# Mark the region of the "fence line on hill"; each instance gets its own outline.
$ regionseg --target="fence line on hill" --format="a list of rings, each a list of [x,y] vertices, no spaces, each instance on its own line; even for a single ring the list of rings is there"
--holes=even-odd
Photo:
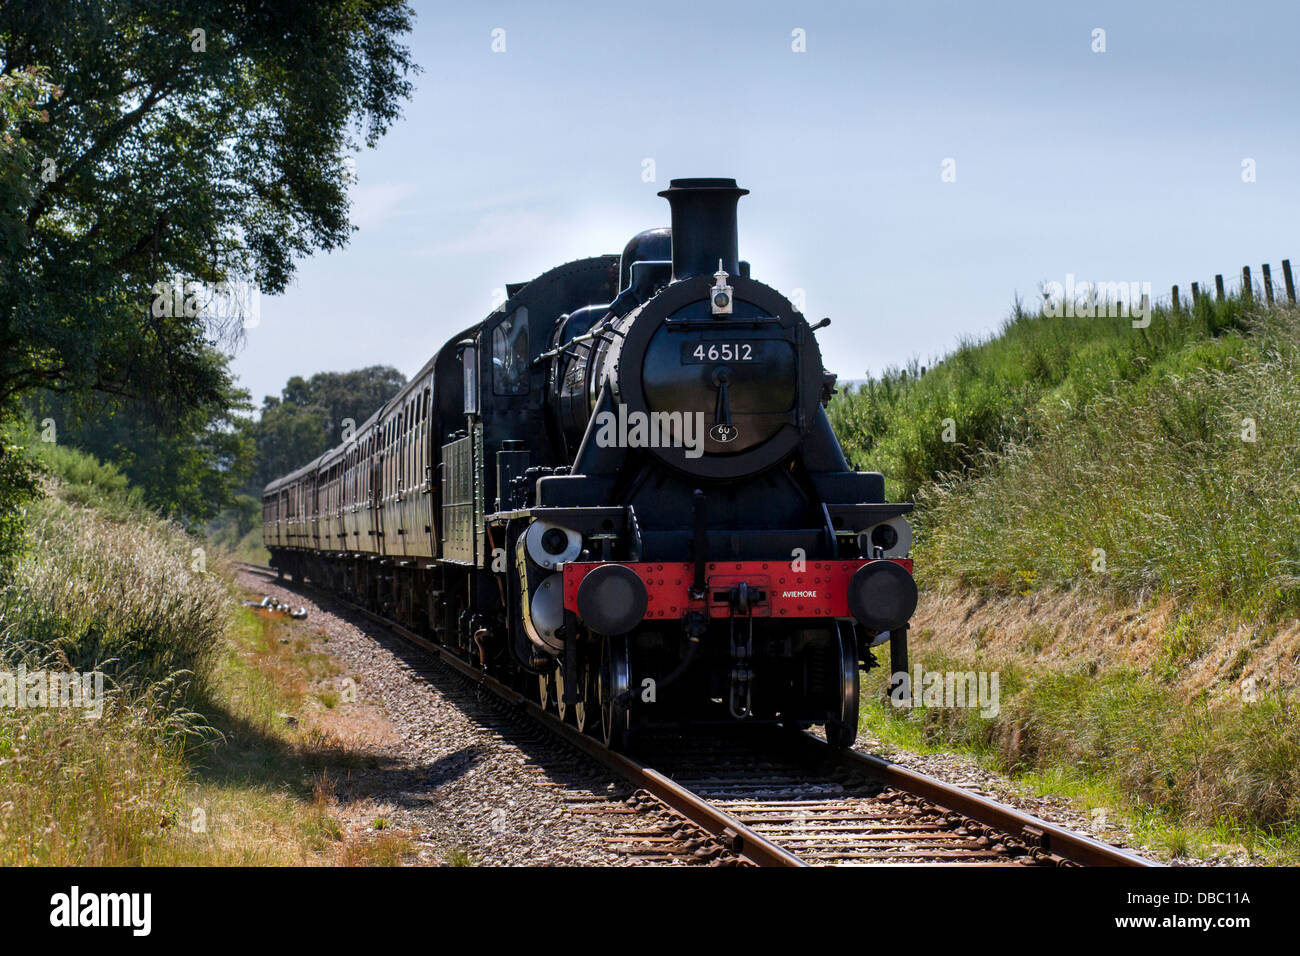
[[[1277,293],[1284,292],[1287,301],[1294,306],[1297,302],[1296,287],[1290,260],[1285,258],[1282,262],[1283,283],[1280,289],[1274,284],[1270,263],[1264,263],[1261,268],[1262,280],[1257,286],[1253,279],[1250,265],[1243,266],[1238,291],[1241,297],[1258,300],[1261,291],[1268,306],[1276,306],[1280,297]],[[1214,278],[1214,296],[1217,301],[1222,302],[1228,293],[1223,274],[1216,274]],[[1172,310],[1177,313],[1182,305],[1179,285],[1172,285],[1169,300]],[[1191,282],[1192,306],[1197,303],[1202,295],[1210,295],[1209,290],[1201,290],[1199,282]]]

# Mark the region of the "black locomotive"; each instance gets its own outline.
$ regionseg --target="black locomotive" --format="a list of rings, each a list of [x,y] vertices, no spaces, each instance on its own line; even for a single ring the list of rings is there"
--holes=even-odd
[[[445,345],[404,389],[336,448],[265,488],[263,533],[274,567],[344,595],[446,644],[617,748],[638,728],[738,721],[823,724],[833,745],[848,746],[856,735],[860,667],[875,664],[869,648],[889,638],[895,671],[906,671],[906,629],[918,597],[911,573],[908,504],[885,502],[883,477],[850,469],[824,411],[833,390],[812,327],[785,296],[754,279],[738,256],[736,206],[744,191],[731,179],[678,179],[662,194],[671,204],[672,226],[639,233],[621,253],[570,262],[508,289],[503,305]]]

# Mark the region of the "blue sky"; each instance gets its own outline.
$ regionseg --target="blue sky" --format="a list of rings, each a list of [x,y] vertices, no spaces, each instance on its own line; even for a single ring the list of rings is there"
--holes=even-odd
[[[414,4],[418,18],[409,42],[423,71],[405,115],[376,149],[357,156],[352,215],[358,230],[345,250],[303,261],[288,293],[266,298],[233,368],[257,403],[293,375],[389,363],[412,375],[448,337],[489,312],[495,290],[570,259],[619,250],[635,231],[668,223],[668,206],[654,194],[675,177],[729,176],[752,191],[740,204],[740,251],[758,278],[788,294],[803,289],[809,318],[833,318],[819,336],[828,369],[854,380],[917,356],[926,363],[964,338],[996,330],[1017,293],[1032,301],[1044,280],[1150,281],[1155,292],[1267,262],[1300,261],[1300,109],[1300,5],[1293,2],[716,3],[550,3]],[[956,182],[942,182],[943,160],[955,160]],[[1096,28],[1105,29],[1105,53],[1092,52]],[[806,53],[791,50],[795,29],[804,30]],[[657,182],[641,178],[645,159],[654,159]],[[1241,179],[1244,159],[1254,159],[1255,182]],[[505,30],[505,53],[491,50],[497,28]]]

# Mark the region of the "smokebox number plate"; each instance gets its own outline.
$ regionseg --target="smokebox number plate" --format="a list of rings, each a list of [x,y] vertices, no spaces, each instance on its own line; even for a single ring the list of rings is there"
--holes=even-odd
[[[761,360],[761,342],[738,340],[732,341],[701,341],[682,343],[682,364],[696,364],[720,362],[755,362]]]

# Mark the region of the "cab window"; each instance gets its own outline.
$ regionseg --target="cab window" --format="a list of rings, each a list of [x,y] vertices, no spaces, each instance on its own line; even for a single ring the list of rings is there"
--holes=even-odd
[[[498,395],[525,395],[528,389],[529,349],[528,313],[526,308],[521,307],[500,323],[493,331],[493,392]]]

